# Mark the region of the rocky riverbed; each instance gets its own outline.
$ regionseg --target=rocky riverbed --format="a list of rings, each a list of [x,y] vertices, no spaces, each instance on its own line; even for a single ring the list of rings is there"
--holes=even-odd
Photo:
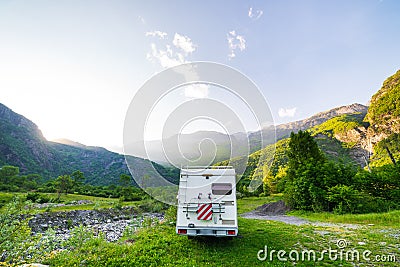
[[[62,239],[69,239],[72,228],[79,226],[84,226],[91,230],[96,235],[103,233],[107,240],[111,242],[118,240],[123,234],[127,226],[131,226],[135,230],[143,225],[143,222],[148,218],[154,221],[159,221],[163,220],[163,214],[159,213],[144,213],[139,215],[134,212],[132,208],[128,207],[123,207],[125,208],[119,209],[83,210],[77,210],[62,212],[46,212],[37,214],[30,220],[28,224],[32,230],[32,234],[45,233],[49,229],[54,229],[56,236]]]

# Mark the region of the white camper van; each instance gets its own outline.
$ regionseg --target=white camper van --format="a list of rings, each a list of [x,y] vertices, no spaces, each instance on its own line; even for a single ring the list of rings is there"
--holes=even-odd
[[[236,188],[236,179],[235,170],[230,166],[219,166],[217,167],[188,167],[181,170],[179,187],[176,232],[177,234],[190,236],[215,236],[219,237],[228,236],[236,236],[238,232],[237,215]]]

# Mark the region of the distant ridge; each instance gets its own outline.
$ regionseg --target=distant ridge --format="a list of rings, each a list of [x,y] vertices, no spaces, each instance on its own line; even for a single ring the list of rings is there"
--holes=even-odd
[[[361,113],[365,115],[369,107],[361,104],[355,103],[353,104],[339,107],[318,113],[306,119],[279,125],[275,127],[270,126],[260,131],[249,133],[237,133],[230,136],[219,132],[211,131],[200,131],[189,134],[184,134],[180,135],[178,140],[178,135],[167,138],[161,142],[161,140],[146,141],[146,151],[140,151],[140,145],[133,143],[131,151],[136,151],[135,156],[145,158],[149,157],[152,160],[158,162],[168,162],[165,157],[163,148],[169,152],[169,156],[168,160],[180,165],[190,165],[189,161],[182,158],[182,152],[187,159],[196,159],[201,155],[213,155],[213,150],[217,149],[213,163],[215,163],[229,159],[231,151],[231,145],[235,146],[236,153],[233,157],[245,155],[247,151],[247,136],[249,139],[250,152],[254,152],[261,149],[266,146],[271,144],[278,140],[289,137],[290,133],[311,128],[312,127],[321,124],[330,119],[345,114]],[[208,146],[204,145],[200,153],[199,144],[204,139],[214,140],[215,146],[212,145]],[[171,153],[179,139],[181,150],[175,153]],[[204,165],[204,162],[198,162],[197,165]],[[260,142],[262,132],[263,143]]]
[[[53,142],[47,141],[43,136],[37,125],[23,116],[14,112],[3,104],[0,104],[0,167],[6,165],[11,165],[19,167],[21,172],[25,174],[34,173],[39,174],[46,180],[52,179],[65,174],[70,174],[76,170],[82,171],[86,178],[86,182],[95,185],[102,185],[117,184],[121,174],[130,174],[123,155],[111,152],[102,147],[91,147],[66,139],[60,139]],[[143,173],[150,174],[154,172],[148,161],[141,158],[129,157],[134,163],[135,171],[141,177]],[[163,173],[163,167],[158,165],[157,170]]]
[[[368,110],[368,106],[363,105],[361,104],[356,103],[347,105],[331,109],[326,111],[320,112],[306,119],[288,123],[278,125],[277,128],[282,129],[290,129],[305,130],[320,124],[332,118],[340,115],[347,114],[359,113],[366,114]]]
[[[91,150],[105,150],[111,152],[112,152],[105,148],[96,146],[89,146],[82,144],[78,142],[63,138],[59,138],[61,139],[56,139],[49,142],[55,143],[62,144],[74,147]],[[113,153],[115,153],[114,151]],[[118,152],[117,154],[119,154]]]

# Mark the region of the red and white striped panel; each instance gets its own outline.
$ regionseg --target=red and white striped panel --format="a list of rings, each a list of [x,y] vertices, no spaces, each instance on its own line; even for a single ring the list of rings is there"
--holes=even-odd
[[[197,219],[200,220],[211,220],[212,218],[212,204],[199,204],[197,211]]]

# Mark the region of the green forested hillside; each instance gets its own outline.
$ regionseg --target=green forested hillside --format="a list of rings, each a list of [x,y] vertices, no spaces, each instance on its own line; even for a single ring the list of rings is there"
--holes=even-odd
[[[362,121],[366,115],[362,113],[355,113],[353,114],[346,114],[332,118],[325,122],[312,128],[311,127],[311,131],[314,135],[319,134],[324,134],[330,136],[328,137],[333,137],[337,134],[341,134],[345,133],[350,130],[354,129],[358,127],[364,127],[368,125]]]
[[[395,132],[400,132],[400,70],[385,80],[382,87],[377,93],[372,96],[366,119],[372,126],[371,130],[373,130],[378,134],[382,132],[388,134]]]
[[[393,163],[389,153],[389,151],[395,161],[400,161],[400,140],[399,136],[400,132],[400,70],[393,75],[385,80],[380,90],[376,94],[372,96],[370,106],[365,120],[372,126],[368,128],[368,136],[374,143],[374,152],[371,159],[371,166],[380,166]]]
[[[382,166],[388,164],[393,164],[392,160],[389,155],[388,150],[391,154],[397,165],[400,161],[400,134],[398,133],[393,133],[391,135],[375,144],[374,147],[374,152],[371,158],[371,166]]]
[[[124,156],[99,147],[89,147],[82,145],[69,145],[52,142],[47,141],[34,123],[1,104],[0,105],[0,166],[9,165],[19,167],[22,174],[29,174],[33,173],[41,175],[44,180],[52,179],[64,174],[69,174],[77,170],[81,170],[86,178],[85,182],[95,185],[104,185],[117,184],[121,174],[130,174],[126,164]],[[155,168],[161,173],[169,177],[169,180],[176,182],[178,175],[176,171],[172,171],[154,163]],[[138,169],[143,168],[148,168],[145,159],[133,158]]]
[[[327,119],[313,120],[306,129],[312,134],[319,147],[324,153],[328,160],[334,161],[358,168],[363,168],[369,162],[370,167],[387,165],[400,161],[400,70],[397,73],[387,79],[380,90],[372,97],[370,107],[366,113],[357,111],[353,113],[347,112]],[[247,167],[238,186],[238,190],[245,194],[252,179],[264,179],[264,192],[280,192],[284,189],[279,186],[279,180],[286,176],[287,163],[288,159],[286,153],[289,139],[283,139],[249,155]],[[232,159],[230,164],[237,167],[246,160],[242,157]],[[222,165],[228,164],[228,160],[217,164]],[[263,191],[260,187],[255,193],[257,194]]]
[[[249,155],[246,169],[237,187],[239,191],[244,192],[252,179],[263,179],[265,183],[268,179],[272,179],[271,183],[277,183],[280,177],[284,171],[288,160],[286,153],[290,138],[286,138],[279,141]],[[328,159],[349,164],[354,166],[358,165],[350,155],[351,149],[341,142],[339,141],[330,134],[332,126],[336,126],[335,121],[339,121],[340,127],[349,128],[349,129],[355,125],[353,120],[351,120],[347,123],[338,118],[334,118],[312,129],[315,140]],[[224,161],[217,164],[221,166],[230,164],[236,168],[242,165],[246,158],[244,157],[238,157],[228,161]],[[273,189],[278,191],[277,192],[281,191],[278,185],[274,185],[278,187]],[[345,115],[340,117],[346,118],[352,115]],[[261,187],[258,192],[263,189]]]

